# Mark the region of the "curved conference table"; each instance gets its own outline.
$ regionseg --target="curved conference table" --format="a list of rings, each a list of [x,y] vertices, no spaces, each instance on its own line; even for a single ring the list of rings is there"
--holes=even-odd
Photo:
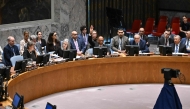
[[[20,75],[14,79],[10,80],[8,86],[8,93],[12,99],[16,91],[17,92],[22,95],[24,95],[24,101],[25,103],[38,98],[51,94],[68,90],[90,87],[107,85],[124,84],[132,84],[155,83],[163,83],[164,81],[163,74],[161,74],[161,68],[170,68],[179,69],[185,75],[186,79],[185,84],[190,84],[190,57],[186,56],[187,57],[180,57],[174,56],[170,57],[156,56],[139,56],[135,57],[124,57],[97,59],[84,60],[62,63],[50,66],[43,67],[32,71],[26,72]],[[179,79],[173,79],[173,83],[180,83]]]

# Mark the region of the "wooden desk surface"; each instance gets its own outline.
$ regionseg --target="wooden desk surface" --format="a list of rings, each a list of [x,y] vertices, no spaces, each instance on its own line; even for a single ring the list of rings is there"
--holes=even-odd
[[[82,60],[74,62],[70,62],[49,66],[44,67],[28,72],[22,74],[14,79],[9,81],[8,87],[8,91],[11,98],[13,98],[15,91],[22,95],[24,95],[24,99],[25,103],[38,98],[51,94],[64,91],[69,90],[88,87],[108,85],[123,84],[131,84],[154,83],[163,83],[164,81],[163,74],[161,74],[161,68],[170,68],[179,69],[185,75],[186,79],[185,84],[190,84],[190,73],[189,75],[190,69],[189,70],[190,62],[190,57],[165,57],[157,56],[159,57],[151,56],[139,56],[135,57],[128,57],[108,58],[102,59]],[[179,79],[173,79],[173,83],[180,83]]]

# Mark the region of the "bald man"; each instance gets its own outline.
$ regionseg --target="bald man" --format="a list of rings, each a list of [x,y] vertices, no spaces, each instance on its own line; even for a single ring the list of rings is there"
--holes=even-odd
[[[77,55],[81,55],[84,54],[86,48],[84,40],[82,38],[78,37],[78,35],[76,31],[72,31],[71,35],[70,44],[70,49],[76,49],[77,51]]]
[[[13,36],[10,36],[7,38],[8,44],[4,47],[3,51],[4,55],[3,53],[4,56],[5,62],[4,64],[7,66],[12,66],[10,59],[12,57],[17,55],[21,55],[19,53],[18,47],[15,45],[13,44],[15,44],[15,40]]]
[[[107,55],[109,55],[110,51],[108,47],[107,46],[102,43],[104,43],[104,39],[103,36],[99,36],[97,40],[98,43],[95,44],[95,47],[107,47]]]
[[[174,38],[174,43],[170,44],[171,48],[172,46],[172,51],[175,53],[186,53],[187,52],[186,49],[186,45],[185,44],[181,42],[181,37],[179,35],[175,35]]]
[[[149,48],[147,46],[145,41],[141,39],[140,35],[139,34],[135,34],[134,36],[134,40],[131,40],[129,44],[132,45],[138,45],[139,46],[139,50],[141,50],[138,52],[145,53],[149,53]]]

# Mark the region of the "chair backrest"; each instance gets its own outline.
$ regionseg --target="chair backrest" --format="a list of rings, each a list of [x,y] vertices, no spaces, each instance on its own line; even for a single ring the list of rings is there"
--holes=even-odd
[[[176,34],[177,36],[179,34],[180,30],[179,31],[180,23],[173,23],[171,29],[172,27],[172,33]]]
[[[188,18],[187,21],[190,22],[190,18]]]
[[[46,51],[46,46],[44,46],[44,53],[48,53]]]
[[[63,41],[60,41],[61,47],[62,50],[63,48],[62,46],[63,42]]]
[[[165,21],[160,21],[158,25],[157,33],[164,33],[166,25],[167,25],[167,22]]]
[[[132,26],[132,30],[137,30],[138,31],[142,24],[142,21],[141,20],[135,19]]]
[[[171,26],[173,23],[180,23],[180,17],[173,17],[171,22]]]
[[[160,19],[163,19],[168,20],[168,17],[166,16],[160,16],[159,20]]]
[[[23,56],[19,55],[11,57],[11,60],[10,58],[13,68],[15,65],[16,61],[23,60]]]
[[[15,44],[18,48],[19,51],[20,49],[20,44]]]
[[[4,67],[5,65],[4,64],[0,64],[0,67]]]
[[[146,21],[145,30],[147,32],[152,32],[153,30],[154,25],[154,21],[148,20]]]
[[[2,51],[2,60],[3,64],[5,64],[6,66],[4,55]]]

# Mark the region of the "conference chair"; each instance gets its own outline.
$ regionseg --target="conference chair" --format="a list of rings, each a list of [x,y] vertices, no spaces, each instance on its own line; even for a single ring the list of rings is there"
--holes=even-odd
[[[20,49],[20,44],[15,44],[18,48],[19,51]]]
[[[131,34],[138,33],[140,26],[141,28],[142,22],[143,21],[136,19],[133,21],[132,28],[126,31],[128,33],[133,33]]]
[[[15,65],[16,61],[23,60],[23,56],[19,55],[11,57],[11,60],[10,58],[13,68]]]
[[[163,20],[160,20],[158,26],[157,31],[156,32],[152,32],[152,36],[160,37],[164,32],[165,30],[166,24],[167,26],[167,21]]]
[[[173,23],[171,29],[172,27],[172,33],[178,35],[180,31],[179,29],[180,25],[180,23]]]
[[[145,33],[143,34],[147,35],[151,34],[153,30],[154,24],[154,20],[147,20],[145,26]]]

